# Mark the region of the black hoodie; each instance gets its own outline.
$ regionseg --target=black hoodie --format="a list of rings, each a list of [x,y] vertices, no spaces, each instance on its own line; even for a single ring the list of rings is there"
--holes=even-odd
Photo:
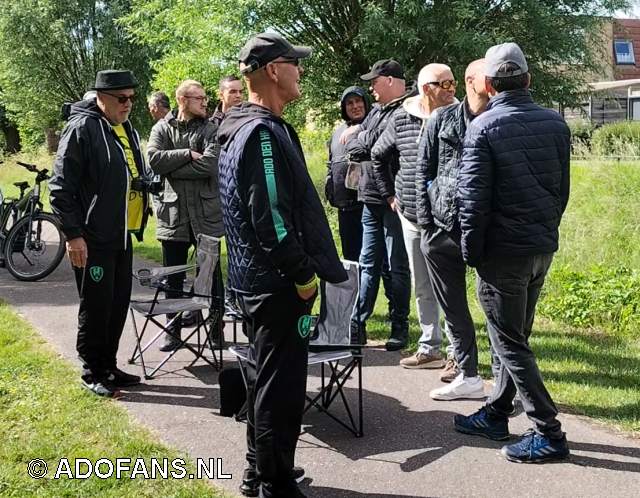
[[[365,91],[361,88],[356,86],[351,86],[344,90],[341,99],[341,113],[344,123],[337,128],[333,133],[329,145],[329,159],[327,165],[327,175],[325,185],[325,196],[329,203],[334,207],[342,209],[348,209],[356,207],[361,204],[358,201],[356,191],[345,187],[345,179],[348,166],[347,153],[344,144],[340,143],[339,138],[347,127],[358,124],[364,120],[368,114],[370,109],[370,104]],[[352,95],[360,96],[363,100],[365,105],[365,114],[362,120],[356,121],[352,121],[348,116],[346,110],[346,104],[347,98]]]
[[[72,105],[68,122],[63,130],[53,168],[53,174],[49,184],[52,210],[61,221],[63,232],[68,240],[83,236],[89,247],[105,249],[124,249],[127,244],[127,223],[128,189],[131,176],[124,149],[111,125],[96,104],[96,99],[77,102]],[[139,136],[127,120],[123,125],[127,133],[139,176],[147,178],[148,174],[141,151]],[[135,235],[141,241],[148,212],[146,195],[142,227]]]
[[[266,108],[249,102],[231,108],[221,123],[218,133],[221,150],[219,161],[220,189],[229,261],[229,283],[234,290],[254,294],[277,292],[297,284],[305,283],[316,274],[326,281],[337,282],[346,280],[346,274],[340,263],[323,207],[308,172],[299,139],[293,128]]]

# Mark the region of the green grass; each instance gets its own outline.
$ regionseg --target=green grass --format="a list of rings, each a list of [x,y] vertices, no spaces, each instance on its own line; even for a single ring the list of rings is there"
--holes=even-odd
[[[561,245],[547,280],[532,338],[531,344],[538,357],[541,370],[553,397],[565,410],[590,416],[640,436],[640,341],[637,329],[622,331],[608,316],[588,327],[579,328],[560,320],[550,320],[539,311],[552,308],[549,304],[566,297],[570,289],[561,270],[568,270],[589,276],[599,267],[640,269],[640,225],[637,220],[640,209],[640,163],[611,163],[591,161],[581,161],[572,163],[572,186],[571,199],[561,227]],[[481,372],[486,378],[490,378],[490,364],[484,318],[474,295],[474,273],[469,272],[468,295],[479,336]],[[306,154],[309,170],[319,192],[323,192],[326,158],[323,139],[314,139]],[[370,338],[385,339],[389,332],[389,324],[385,321],[387,303],[381,291],[374,313],[367,326]],[[136,245],[136,254],[161,262],[161,249],[155,238],[155,218],[152,218],[145,234],[145,242]],[[0,185],[5,186],[12,178],[21,179],[26,175],[10,165],[10,158],[0,169]],[[410,350],[415,350],[419,333],[414,303],[412,299],[410,323]],[[325,205],[338,249],[337,211]],[[38,153],[33,160],[38,164],[46,164],[46,156]],[[630,309],[635,313],[633,300]],[[636,294],[629,299],[640,299]],[[602,291],[596,288],[593,295]]]
[[[114,401],[99,398],[83,390],[78,383],[78,374],[67,362],[60,359],[26,322],[10,311],[7,305],[0,302],[0,421],[0,496],[22,498],[27,496],[59,498],[64,497],[98,497],[219,497],[226,496],[203,481],[184,479],[128,479],[128,471],[122,479],[100,479],[94,476],[86,480],[63,478],[51,479],[61,458],[73,459],[87,458],[94,462],[99,459],[142,458],[149,464],[151,458],[182,458],[189,462],[187,457],[157,442],[157,438],[131,420],[124,408]],[[36,480],[27,476],[27,462],[39,457],[48,463],[49,473],[46,478]],[[194,471],[194,465],[190,464],[189,472]]]

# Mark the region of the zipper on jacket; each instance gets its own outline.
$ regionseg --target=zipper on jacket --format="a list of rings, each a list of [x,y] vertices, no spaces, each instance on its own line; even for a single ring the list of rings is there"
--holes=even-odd
[[[94,194],[94,195],[91,202],[89,207],[87,213],[85,220],[85,225],[88,225],[90,217],[91,214],[96,204],[98,198],[98,194]]]

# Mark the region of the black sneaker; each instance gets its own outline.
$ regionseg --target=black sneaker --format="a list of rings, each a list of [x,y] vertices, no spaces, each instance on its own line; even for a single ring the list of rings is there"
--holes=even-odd
[[[243,474],[242,483],[239,488],[241,495],[249,497],[257,497],[259,494],[260,481],[257,477],[255,468],[249,467],[244,470]],[[304,479],[305,473],[304,469],[300,467],[294,467],[292,471],[292,475],[296,483],[300,483]]]
[[[171,333],[165,332],[161,346],[158,349],[163,352],[168,352],[176,350],[182,348],[182,342],[180,338],[181,330],[180,328],[172,328],[168,329]]]
[[[186,311],[188,312],[184,312],[181,318],[181,326],[184,328],[189,328],[195,326],[197,322],[197,317],[196,312]]]
[[[110,384],[117,387],[127,387],[136,385],[140,383],[141,379],[139,376],[127,373],[117,368],[116,368],[108,372],[106,379],[108,382]]]
[[[115,397],[120,393],[115,388],[105,381],[100,381],[93,379],[82,379],[81,383],[82,387],[99,396],[111,398]]]
[[[390,352],[405,349],[407,346],[407,341],[405,340],[395,338],[391,338],[386,342],[385,346],[386,350]]]

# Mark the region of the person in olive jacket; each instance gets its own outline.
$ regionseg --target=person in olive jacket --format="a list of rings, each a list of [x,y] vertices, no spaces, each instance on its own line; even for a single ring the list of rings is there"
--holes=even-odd
[[[218,187],[218,150],[215,125],[207,119],[207,108],[208,98],[202,85],[195,80],[184,80],[176,90],[177,113],[171,112],[153,126],[147,148],[151,169],[163,178],[163,189],[158,196],[157,209],[157,237],[162,245],[164,266],[185,265],[190,247],[195,245],[197,233],[218,237],[224,234]],[[168,314],[170,333],[166,335],[160,350],[170,351],[180,346],[180,322]],[[176,274],[169,277],[168,284],[170,289],[166,293],[167,298],[180,297],[185,274]],[[220,269],[218,264],[214,281],[218,293],[222,290]]]

